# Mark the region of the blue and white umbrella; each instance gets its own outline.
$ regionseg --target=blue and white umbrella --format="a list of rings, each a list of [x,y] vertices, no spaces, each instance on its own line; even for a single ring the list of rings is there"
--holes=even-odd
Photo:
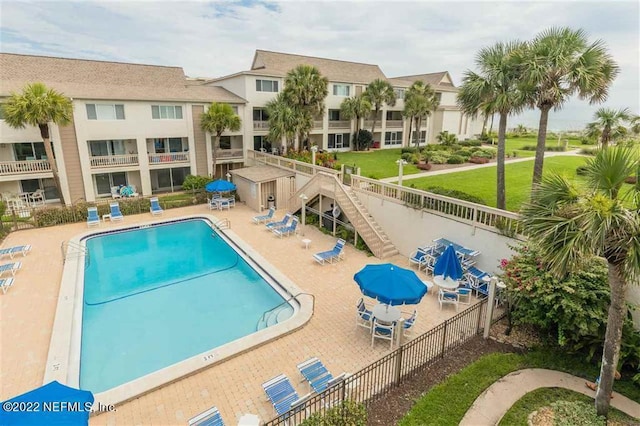
[[[436,276],[443,276],[443,280],[449,278],[453,280],[460,280],[463,276],[463,269],[455,251],[452,245],[449,245],[435,263],[433,275]]]
[[[219,179],[214,181],[210,182],[205,185],[205,190],[208,192],[228,192],[232,191],[236,189],[236,185],[226,180]]]

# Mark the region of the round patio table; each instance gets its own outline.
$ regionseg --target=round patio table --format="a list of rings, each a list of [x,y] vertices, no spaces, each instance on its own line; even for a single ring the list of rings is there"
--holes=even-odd
[[[380,303],[373,306],[372,311],[373,317],[379,320],[384,322],[391,323],[399,320],[402,315],[401,311],[397,307],[385,304]]]
[[[446,280],[442,275],[438,275],[433,277],[433,282],[439,287],[446,290],[454,290],[459,287],[459,282],[450,278],[446,278]]]

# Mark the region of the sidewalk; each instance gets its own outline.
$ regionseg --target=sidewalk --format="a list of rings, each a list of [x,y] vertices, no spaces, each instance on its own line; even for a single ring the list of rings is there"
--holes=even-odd
[[[544,387],[559,387],[569,389],[594,398],[596,393],[585,386],[585,379],[554,370],[540,369],[524,369],[509,374],[496,382],[484,391],[474,402],[463,418],[460,424],[468,426],[477,425],[494,425],[498,423],[511,406],[526,394],[536,389]],[[611,401],[611,406],[633,417],[640,417],[640,404],[614,391],[614,397]]]
[[[445,174],[479,169],[481,168],[496,167],[497,165],[494,161],[493,163],[479,164],[475,164],[467,166],[435,171],[428,171],[407,175],[403,175],[403,181],[420,178]],[[580,156],[583,154],[579,154],[579,150],[571,150],[573,151],[557,152],[548,152],[545,154],[545,158],[557,156]],[[528,161],[533,161],[536,157],[522,157],[507,161],[506,164],[510,164]],[[398,181],[398,176],[380,179],[381,182],[390,183],[394,183]]]

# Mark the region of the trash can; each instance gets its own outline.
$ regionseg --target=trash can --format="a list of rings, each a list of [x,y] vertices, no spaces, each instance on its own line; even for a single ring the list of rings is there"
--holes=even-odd
[[[267,199],[268,203],[268,208],[276,207],[275,206],[275,199],[274,195],[270,194],[272,195],[268,195]]]

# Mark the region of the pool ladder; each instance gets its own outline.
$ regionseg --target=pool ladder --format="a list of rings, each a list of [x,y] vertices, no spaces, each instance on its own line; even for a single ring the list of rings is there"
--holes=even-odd
[[[62,253],[63,265],[70,256],[78,256],[85,255],[85,268],[89,265],[90,261],[89,251],[86,247],[80,244],[70,241],[63,241],[61,244],[61,249]]]
[[[213,225],[216,229],[220,230],[229,229],[231,228],[231,223],[230,219],[226,218],[223,218],[214,223]]]
[[[290,297],[286,300],[276,306],[275,307],[264,312],[261,317],[256,324],[255,330],[257,331],[279,323],[278,318],[281,313],[288,310],[291,306],[287,306],[289,301],[290,301],[301,295],[308,295],[312,297],[313,301],[313,305],[315,305],[315,297],[313,294],[301,292]]]

